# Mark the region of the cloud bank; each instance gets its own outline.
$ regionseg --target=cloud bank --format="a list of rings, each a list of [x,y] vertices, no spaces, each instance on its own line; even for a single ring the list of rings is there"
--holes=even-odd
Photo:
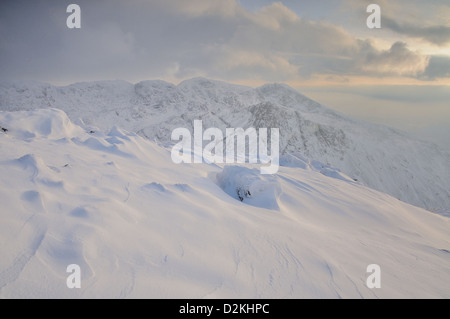
[[[265,82],[307,80],[314,75],[358,76],[402,76],[429,80],[438,77],[449,77],[448,73],[435,65],[445,63],[438,58],[426,56],[409,48],[405,42],[394,42],[389,49],[380,49],[370,40],[357,38],[344,28],[324,21],[315,21],[300,17],[293,11],[281,3],[277,2],[254,11],[247,10],[234,0],[175,0],[171,1],[155,0],[150,2],[141,0],[121,1],[116,0],[78,1],[82,11],[82,29],[67,29],[65,24],[67,1],[1,1],[0,9],[0,71],[4,77],[27,78],[50,81],[66,81],[117,78],[135,81],[151,78],[161,78],[170,80],[183,79],[195,76],[203,76],[231,81],[246,80],[257,80]],[[396,32],[423,37],[440,44],[448,43],[449,34],[445,28],[437,31],[432,28],[414,29],[408,25],[400,25],[385,19],[384,23]]]

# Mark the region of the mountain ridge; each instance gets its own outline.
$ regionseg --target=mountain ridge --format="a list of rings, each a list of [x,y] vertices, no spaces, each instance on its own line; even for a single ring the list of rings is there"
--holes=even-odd
[[[110,81],[81,82],[66,86],[56,86],[36,82],[0,81],[0,110],[12,111],[54,107],[64,110],[72,121],[80,119],[85,123],[106,131],[116,125],[151,140],[156,140],[163,144],[171,143],[170,136],[173,129],[183,127],[191,130],[195,119],[202,119],[205,127],[217,127],[221,129],[228,127],[279,127],[281,136],[280,149],[282,154],[299,154],[335,167],[351,177],[377,190],[382,191],[408,203],[434,211],[450,210],[450,154],[433,144],[418,140],[401,131],[351,118],[315,102],[285,84],[268,84],[255,88],[202,78],[194,78],[175,85],[161,80],[142,81],[135,84],[120,80]]]

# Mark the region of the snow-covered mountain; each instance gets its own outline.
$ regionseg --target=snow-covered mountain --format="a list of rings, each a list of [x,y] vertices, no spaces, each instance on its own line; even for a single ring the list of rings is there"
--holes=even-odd
[[[192,128],[194,119],[202,119],[204,127],[217,127],[221,129],[228,127],[275,127],[280,128],[281,139],[280,144],[282,154],[296,154],[336,167],[352,178],[370,187],[417,206],[433,211],[450,211],[450,154],[433,144],[421,141],[393,129],[352,119],[324,107],[285,85],[269,84],[255,89],[199,78],[181,82],[178,86],[160,81],[145,81],[135,85],[121,81],[79,83],[63,87],[59,87],[41,83],[5,81],[0,83],[0,110],[12,111],[54,107],[64,110],[73,121],[80,119],[87,125],[91,125],[107,131],[115,125],[147,138],[164,143],[169,141],[172,130],[178,127]]]
[[[173,164],[170,158],[170,151],[137,135],[114,127],[106,133],[72,124],[64,112],[56,109],[22,112],[0,112],[0,297],[105,298],[143,297],[148,298],[317,298],[450,298],[450,254],[449,219],[405,203],[354,181],[329,168],[324,171],[322,165],[293,156],[287,158],[288,167],[281,167],[277,175],[260,175],[257,165]],[[70,289],[66,287],[67,265],[78,264],[81,270],[81,289]],[[366,287],[367,268],[371,263],[381,266],[381,289]],[[233,89],[234,94],[253,95],[241,88]],[[70,88],[49,88],[62,95]],[[114,86],[134,88],[125,84],[110,84]],[[110,91],[122,97],[124,92]],[[163,91],[176,90],[170,86]],[[261,91],[274,89],[266,86]]]

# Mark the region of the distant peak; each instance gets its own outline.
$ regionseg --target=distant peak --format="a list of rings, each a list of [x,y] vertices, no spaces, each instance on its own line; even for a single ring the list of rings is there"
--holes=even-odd
[[[182,82],[177,86],[181,88],[186,87],[196,87],[194,86],[205,88],[212,88],[219,87],[223,88],[248,89],[249,87],[218,80],[209,79],[204,77],[195,77],[190,79],[182,81]]]
[[[302,94],[298,91],[290,86],[286,84],[280,83],[267,83],[269,84],[265,84],[257,88],[257,90],[264,91],[264,92],[277,91],[285,91],[304,96],[303,94]]]
[[[168,86],[173,86],[173,84],[169,82],[162,80],[157,79],[153,80],[144,80],[137,83],[135,84],[137,85],[142,84],[140,85],[153,84],[158,84]]]
[[[203,77],[196,77],[182,81],[179,85],[180,86],[184,86],[199,85],[203,86],[212,85],[219,83],[224,83],[226,82],[222,82],[214,80],[213,80]]]
[[[80,89],[91,89],[100,90],[119,91],[133,87],[133,86],[134,85],[129,82],[122,80],[103,80],[99,81],[79,82],[70,85],[66,87],[70,87]]]

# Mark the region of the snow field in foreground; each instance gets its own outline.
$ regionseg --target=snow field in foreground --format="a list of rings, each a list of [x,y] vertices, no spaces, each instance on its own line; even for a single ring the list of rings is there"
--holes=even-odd
[[[292,167],[282,167],[276,176],[261,176],[257,168],[249,166],[193,164],[174,165],[170,159],[170,151],[140,137],[116,128],[107,133],[93,132],[72,124],[62,111],[52,109],[26,112],[0,112],[0,125],[9,131],[0,133],[0,298],[20,297],[67,298],[89,297],[202,298],[298,298],[303,297],[340,298],[450,297],[450,243],[448,218],[433,214],[341,177],[332,178],[328,168],[321,174],[317,163],[301,166],[301,159]],[[376,263],[382,267],[382,289],[366,288],[366,266]],[[70,264],[79,264],[82,272],[81,289],[68,289],[66,267]]]

